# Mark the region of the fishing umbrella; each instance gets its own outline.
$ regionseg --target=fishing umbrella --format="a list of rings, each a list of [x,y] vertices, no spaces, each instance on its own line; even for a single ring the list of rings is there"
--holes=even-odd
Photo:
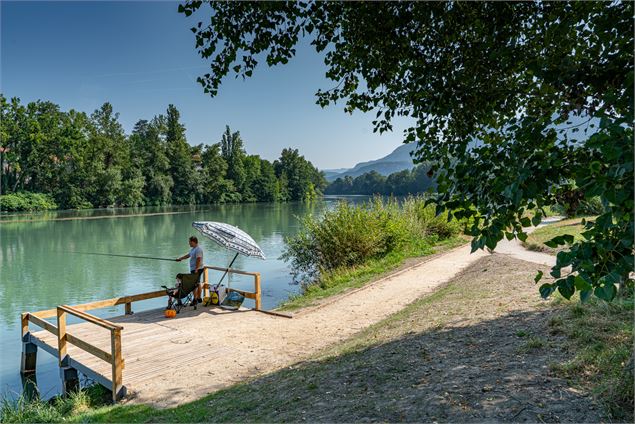
[[[258,258],[263,260],[266,259],[264,253],[258,244],[247,233],[236,227],[226,223],[207,221],[193,222],[192,226],[204,235],[214,241],[218,244],[230,250],[236,252],[236,254],[230,263],[218,284],[220,284],[240,253],[245,256]]]

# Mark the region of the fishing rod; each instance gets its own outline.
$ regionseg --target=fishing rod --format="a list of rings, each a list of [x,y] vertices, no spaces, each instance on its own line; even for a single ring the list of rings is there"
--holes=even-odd
[[[70,253],[78,254],[93,255],[103,256],[118,257],[133,258],[140,259],[157,260],[164,261],[168,261],[175,262],[176,260],[177,259],[172,259],[155,257],[143,256],[131,255],[113,254],[105,253],[83,252],[67,252]]]

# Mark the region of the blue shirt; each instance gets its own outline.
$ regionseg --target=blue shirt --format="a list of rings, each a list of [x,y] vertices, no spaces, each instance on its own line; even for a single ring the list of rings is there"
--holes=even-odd
[[[197,246],[191,249],[189,254],[190,256],[189,261],[190,271],[195,271],[196,267],[197,258],[201,257],[201,268],[203,264],[203,251],[201,247]]]

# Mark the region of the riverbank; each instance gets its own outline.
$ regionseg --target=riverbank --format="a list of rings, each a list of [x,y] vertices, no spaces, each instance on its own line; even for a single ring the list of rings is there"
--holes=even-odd
[[[483,254],[464,266],[463,270],[433,290],[422,290],[412,304],[398,304],[401,284],[413,285],[413,271],[379,282],[340,299],[340,303],[326,305],[293,320],[278,321],[278,325],[296,323],[311,318],[313,330],[304,337],[289,328],[269,328],[269,335],[288,335],[287,344],[292,349],[301,347],[305,352],[274,370],[260,373],[212,394],[174,407],[160,408],[136,401],[114,406],[81,408],[65,417],[66,421],[89,422],[114,422],[283,421],[344,422],[369,420],[390,421],[494,421],[627,422],[632,419],[632,383],[620,377],[620,363],[628,358],[632,341],[632,303],[582,305],[562,300],[542,301],[532,280],[538,265],[498,254]],[[349,309],[360,317],[358,300],[379,297],[378,292],[392,289],[398,295],[383,304],[382,314],[396,301],[395,311],[350,333],[350,327],[360,323],[340,321],[334,326],[344,329],[338,342],[332,343],[334,321]],[[437,258],[416,270],[420,277],[432,275],[431,262],[442,273],[442,263]],[[230,373],[221,361],[216,365],[217,379]],[[250,357],[240,356],[243,366],[248,368]],[[204,379],[205,373],[199,370],[197,379]],[[206,392],[197,388],[194,398]],[[456,255],[460,248],[441,256]],[[266,357],[259,364],[268,368]]]

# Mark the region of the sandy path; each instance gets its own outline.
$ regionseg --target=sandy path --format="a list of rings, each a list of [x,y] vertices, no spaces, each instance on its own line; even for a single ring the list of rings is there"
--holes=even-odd
[[[149,319],[143,325],[169,325],[174,331],[173,344],[187,343],[189,351],[213,350],[220,353],[212,360],[196,361],[196,376],[185,366],[179,366],[178,377],[170,368],[148,381],[139,381],[128,387],[132,395],[129,401],[147,403],[162,407],[173,406],[200,398],[206,394],[246,379],[282,368],[303,359],[329,345],[348,338],[358,331],[375,323],[400,310],[415,299],[429,293],[480,258],[489,255],[483,251],[470,254],[470,246],[463,246],[382,279],[362,288],[331,299],[319,307],[301,312],[292,319],[274,317],[251,311],[239,313],[216,312],[218,310],[190,311],[171,321]],[[143,314],[139,314],[136,319],[141,319]]]
[[[547,266],[555,266],[556,262],[556,256],[545,253],[533,251],[525,249],[519,241],[515,239],[510,241],[503,239],[497,246],[495,250],[496,253],[510,256],[514,258]],[[530,233],[536,229],[553,223],[563,219],[563,217],[555,216],[544,219],[538,227],[530,227],[525,229],[526,233]]]

